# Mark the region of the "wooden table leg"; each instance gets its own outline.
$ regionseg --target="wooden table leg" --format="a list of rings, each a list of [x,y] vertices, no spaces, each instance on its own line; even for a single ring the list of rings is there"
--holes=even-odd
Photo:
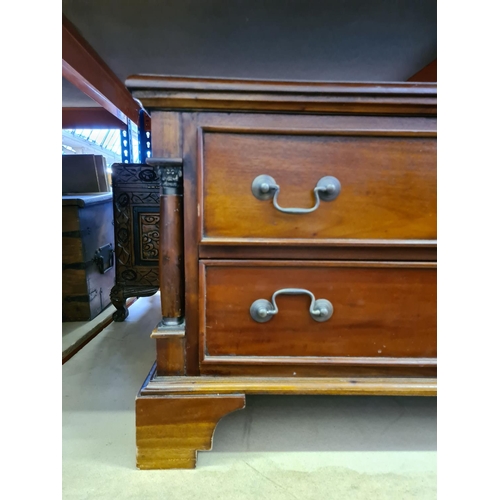
[[[219,420],[228,413],[245,407],[245,394],[217,395],[178,395],[149,397],[145,396],[138,396],[136,406],[137,468],[142,469],[191,469],[196,467],[197,451],[211,449],[214,430]]]

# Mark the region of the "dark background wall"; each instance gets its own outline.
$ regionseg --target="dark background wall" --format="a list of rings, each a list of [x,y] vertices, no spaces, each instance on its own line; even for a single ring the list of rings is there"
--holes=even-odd
[[[436,57],[437,21],[435,0],[142,0],[62,0],[63,12],[76,26],[117,75],[123,80],[130,75],[139,73],[271,79],[350,81],[404,81]]]

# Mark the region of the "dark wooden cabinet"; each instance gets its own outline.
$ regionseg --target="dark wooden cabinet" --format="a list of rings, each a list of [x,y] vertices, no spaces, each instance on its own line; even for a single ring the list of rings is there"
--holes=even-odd
[[[109,294],[115,280],[114,252],[113,214],[111,193],[89,194],[66,195],[62,196],[62,321],[87,321],[91,320],[110,304]]]
[[[139,468],[195,467],[197,450],[210,448],[213,429],[222,415],[244,406],[245,394],[306,394],[435,395],[437,366],[436,317],[436,84],[350,84],[203,80],[141,76],[128,79],[128,85],[152,116],[153,153],[160,178],[160,224],[159,271],[163,321],[152,334],[157,344],[157,360],[137,398],[137,459]]]
[[[114,230],[116,245],[116,282],[110,293],[110,299],[117,310],[113,315],[114,321],[123,321],[128,315],[128,311],[125,305],[127,298],[150,296],[157,292],[159,287],[158,263],[159,255],[159,178],[152,166],[122,163],[112,164],[112,179]]]

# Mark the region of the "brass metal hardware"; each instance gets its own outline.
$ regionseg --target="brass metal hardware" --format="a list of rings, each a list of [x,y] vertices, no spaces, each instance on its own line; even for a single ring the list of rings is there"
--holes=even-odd
[[[309,310],[311,317],[318,322],[323,322],[328,320],[333,315],[334,309],[330,301],[323,299],[315,299],[315,296],[309,290],[297,288],[287,288],[278,290],[274,293],[270,302],[265,299],[259,299],[253,302],[250,308],[250,314],[253,319],[260,323],[270,321],[274,315],[278,314],[278,308],[276,302],[276,297],[279,295],[288,295],[307,294],[311,299],[311,304]]]
[[[113,268],[114,262],[114,251],[111,243],[101,247],[96,251],[93,259],[97,266],[100,273],[103,274]]]
[[[278,195],[280,191],[280,187],[272,177],[267,175],[259,175],[254,180],[251,187],[253,195],[260,200],[267,200],[273,198],[273,204],[276,209],[283,213],[296,214],[301,214],[310,213],[314,211],[319,207],[320,201],[330,201],[334,200],[339,196],[341,189],[340,181],[336,178],[331,176],[326,176],[320,179],[314,189],[315,205],[310,208],[283,208],[278,205]]]

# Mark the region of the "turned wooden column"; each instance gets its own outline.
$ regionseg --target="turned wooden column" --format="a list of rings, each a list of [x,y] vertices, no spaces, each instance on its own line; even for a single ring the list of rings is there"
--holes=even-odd
[[[183,252],[183,206],[182,183],[182,159],[176,158],[152,158],[147,160],[148,164],[156,167],[160,182],[160,217],[159,270],[161,302],[162,321],[159,327],[174,327],[181,324],[184,319],[184,275]]]

